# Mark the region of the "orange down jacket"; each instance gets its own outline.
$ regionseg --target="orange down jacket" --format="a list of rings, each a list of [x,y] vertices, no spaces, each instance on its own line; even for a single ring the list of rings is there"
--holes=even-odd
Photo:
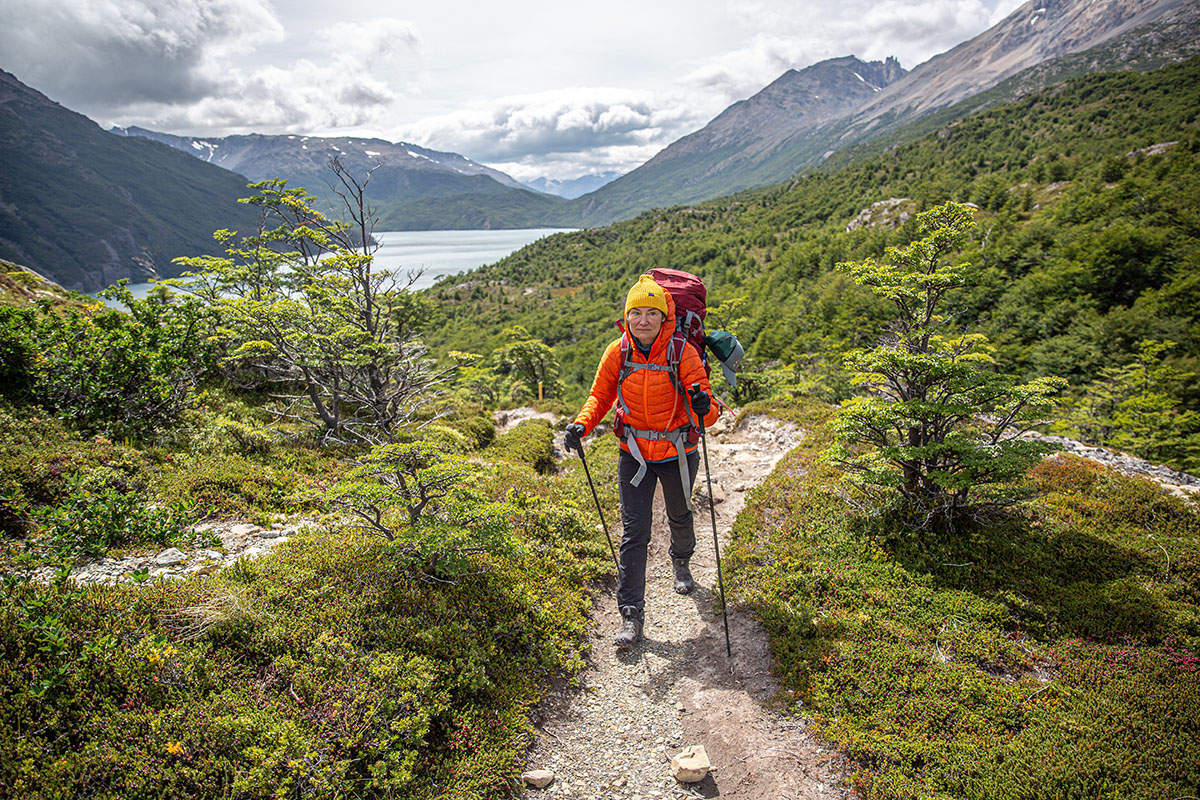
[[[666,371],[648,370],[634,370],[620,388],[628,408],[625,423],[636,429],[664,431],[676,429],[689,424],[688,400],[675,389]],[[575,420],[591,432],[613,406],[617,398],[618,379],[622,361],[621,342],[620,337],[608,345],[602,357],[588,398]],[[651,348],[649,358],[644,357],[636,345],[632,345],[630,356],[635,363],[667,364],[667,349],[675,328],[675,311],[673,298],[666,292],[668,316]],[[680,377],[685,388],[699,383],[704,391],[711,395],[712,391],[700,356],[694,347],[685,346],[680,365]],[[675,444],[665,440],[646,440],[638,437],[638,446],[646,461],[656,461],[676,457]],[[719,405],[714,402],[705,420],[706,428],[719,417]],[[628,451],[627,442],[621,441],[621,449]],[[687,451],[695,450],[694,444]]]

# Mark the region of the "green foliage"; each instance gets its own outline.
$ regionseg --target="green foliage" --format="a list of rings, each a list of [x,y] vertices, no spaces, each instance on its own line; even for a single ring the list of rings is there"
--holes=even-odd
[[[531,337],[526,329],[519,325],[503,330],[508,343],[494,351],[492,358],[497,374],[509,377],[509,383],[502,397],[518,404],[528,400],[561,396],[562,388],[559,378],[559,363],[551,348],[544,343]]]
[[[197,302],[157,295],[140,301],[133,298],[123,284],[106,290],[104,296],[122,301],[128,311],[121,312],[93,303],[79,310],[73,308],[52,310],[47,302],[35,308],[0,310],[0,370],[5,376],[5,394],[13,399],[31,399],[85,432],[146,438],[176,422],[187,404],[192,390],[213,358],[203,336],[203,312]]]
[[[145,489],[149,464],[139,451],[117,445],[102,436],[85,440],[36,406],[16,406],[0,402],[0,533],[21,534],[31,525],[31,513],[42,507],[62,504],[80,484],[96,491],[112,491],[120,494],[135,493]]]
[[[1099,378],[1083,389],[1079,398],[1070,404],[1066,418],[1058,427],[1096,443],[1124,449],[1151,460],[1176,464],[1186,470],[1200,469],[1200,412],[1183,408],[1183,387],[1195,383],[1197,376],[1164,362],[1164,357],[1177,343],[1142,340],[1136,360],[1121,367],[1101,367]]]
[[[0,695],[0,782],[21,797],[45,798],[86,794],[103,797],[292,797],[298,795],[411,798],[508,796],[530,730],[526,717],[550,676],[581,665],[578,648],[586,630],[585,593],[536,560],[502,560],[453,584],[406,581],[403,555],[382,540],[322,533],[295,540],[241,571],[227,570],[207,580],[81,590],[10,580],[0,601],[0,676],[9,690]]]
[[[554,430],[546,419],[536,418],[523,421],[511,430],[497,437],[495,442],[484,452],[486,456],[525,465],[541,473],[553,473],[557,467],[554,455]]]
[[[134,493],[118,491],[108,487],[92,490],[83,485],[77,485],[58,505],[46,507],[34,515],[34,521],[44,529],[43,534],[50,549],[59,554],[72,556],[79,555],[102,556],[113,547],[141,544],[172,545],[190,543],[187,528],[191,521],[191,509],[184,503],[155,507],[146,505],[144,500]]]
[[[0,693],[0,783],[24,797],[94,796],[289,797],[296,795],[414,798],[508,796],[528,743],[528,713],[551,679],[582,668],[590,582],[610,566],[603,537],[591,521],[582,471],[570,468],[562,478],[548,478],[511,461],[464,463],[415,443],[374,452],[351,480],[376,487],[396,471],[390,457],[406,451],[426,477],[441,464],[468,470],[445,497],[425,506],[415,527],[399,507],[394,541],[337,532],[303,533],[258,561],[244,561],[203,579],[75,589],[61,577],[49,587],[9,576],[0,599],[0,679],[11,691]],[[207,433],[198,440],[208,461],[187,450],[155,453],[162,475],[152,488],[180,498],[200,490],[193,477],[207,474],[212,501],[225,508],[270,501],[259,493],[240,498],[237,482],[266,473],[261,492],[282,482],[313,487],[337,472],[325,451],[286,448],[275,441],[266,452],[244,455],[208,445]],[[593,446],[594,471],[607,504],[615,504],[615,447],[606,441]],[[235,396],[210,390],[204,394],[206,419],[251,419]],[[459,548],[428,573],[429,561],[417,555],[425,542]],[[487,419],[486,410],[463,409],[463,420]],[[58,423],[22,421],[36,433]]]
[[[839,262],[880,259],[888,246],[904,246],[917,238],[915,218],[896,226],[845,228],[861,209],[888,198],[908,198],[917,213],[947,201],[984,200],[961,257],[977,266],[978,281],[951,293],[946,302],[959,324],[989,337],[995,359],[1026,382],[1054,374],[1086,386],[1102,367],[1134,361],[1141,339],[1178,341],[1172,360],[1183,371],[1200,371],[1200,285],[1195,270],[1200,261],[1200,149],[1194,109],[1200,104],[1200,59],[1150,72],[1093,75],[958,119],[951,113],[917,139],[896,138],[888,150],[863,154],[777,186],[686,207],[656,210],[608,227],[549,236],[472,275],[471,290],[449,281],[429,291],[442,308],[427,338],[437,353],[458,350],[487,354],[504,344],[504,330],[518,324],[553,350],[560,363],[565,397],[578,405],[590,386],[599,355],[614,337],[623,297],[636,276],[650,267],[669,266],[697,272],[710,286],[710,306],[747,298],[730,316],[748,353],[741,371],[749,378],[739,402],[773,391],[801,390],[838,402],[850,395],[849,377],[841,366],[845,352],[870,346],[887,330],[893,307],[833,268]],[[1200,410],[1200,384],[1179,387],[1179,410]],[[1101,169],[1116,158],[1126,164],[1118,181],[1106,182]]]
[[[1017,479],[1051,449],[1043,443],[1015,439],[1022,422],[1032,424],[1050,405],[1049,395],[1065,386],[1063,379],[1041,378],[1022,386],[987,369],[995,362],[985,350],[986,336],[955,333],[945,309],[947,294],[972,278],[970,264],[945,262],[945,257],[960,248],[973,222],[966,206],[950,203],[924,212],[916,217],[923,237],[906,248],[887,248],[888,265],[868,261],[837,266],[895,305],[897,314],[887,338],[875,348],[850,350],[845,357],[857,383],[869,393],[844,402],[834,421],[838,444],[828,455],[849,469],[863,486],[897,488],[905,500],[906,511],[929,519],[936,516],[953,525],[975,489]],[[855,449],[862,444],[872,448],[864,452]]]
[[[163,502],[183,502],[195,509],[196,515],[229,518],[248,518],[263,522],[274,514],[292,514],[319,509],[318,496],[327,482],[337,474],[339,468],[325,460],[323,466],[330,471],[324,475],[305,474],[310,470],[298,471],[295,463],[283,455],[256,456],[220,451],[205,453],[169,455],[154,484],[154,490]]]
[[[495,423],[488,409],[479,402],[463,401],[454,403],[449,409],[449,414],[442,419],[447,425],[464,435],[469,450],[478,450],[486,447],[494,441],[496,434]]]
[[[502,554],[512,546],[505,522],[506,507],[485,501],[464,484],[474,470],[464,458],[444,452],[428,441],[375,446],[331,492],[331,501],[359,518],[358,529],[392,542],[420,567],[425,576],[452,580],[471,568],[470,556],[477,553]]]
[[[956,532],[915,535],[877,516],[863,517],[846,503],[848,476],[818,457],[834,433],[815,405],[787,412],[808,425],[807,438],[748,499],[726,554],[727,585],[734,597],[750,605],[765,625],[793,711],[854,760],[856,789],[866,798],[959,797],[969,798],[1112,797],[1145,798],[1188,795],[1200,779],[1200,556],[1198,511],[1147,481],[1125,478],[1089,461],[1061,457],[1041,463],[1027,477],[1036,497],[984,522],[967,523]]]
[[[418,339],[416,327],[428,317],[427,304],[411,297],[392,272],[374,269],[369,217],[361,202],[365,185],[340,171],[356,227],[328,220],[310,206],[314,198],[278,179],[250,185],[259,193],[242,201],[262,211],[258,232],[244,237],[223,229],[214,235],[227,249],[227,256],[177,259],[190,270],[172,284],[186,288],[220,316],[218,337],[229,350],[227,360],[285,387],[285,404],[277,411],[283,420],[307,420],[315,424],[322,442],[386,442],[430,400],[432,388],[450,373],[436,370]]]

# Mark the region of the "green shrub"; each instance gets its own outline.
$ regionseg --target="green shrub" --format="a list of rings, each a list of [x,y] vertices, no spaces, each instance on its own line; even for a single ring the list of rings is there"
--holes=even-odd
[[[510,510],[503,504],[488,502],[467,487],[477,468],[463,458],[445,452],[429,442],[383,445],[372,448],[331,492],[331,502],[357,517],[356,529],[394,543],[397,549],[418,566],[425,577],[452,581],[473,568],[472,554],[500,555],[512,551],[507,516]]]
[[[495,423],[489,410],[479,402],[471,401],[453,402],[448,410],[449,412],[443,419],[444,424],[461,433],[465,438],[468,451],[483,449],[492,443],[496,437]]]
[[[137,301],[123,286],[111,288],[106,296],[122,301],[129,313],[106,308],[98,302],[78,311],[53,312],[45,305],[35,314],[28,342],[35,353],[32,396],[39,404],[71,421],[81,431],[116,436],[152,437],[158,429],[173,424],[187,405],[190,392],[212,359],[202,328],[204,312],[191,300],[169,300],[159,296]]]
[[[587,596],[536,559],[490,560],[489,568],[453,584],[406,581],[400,554],[383,540],[315,533],[283,545],[272,558],[255,561],[253,581],[228,569],[206,582],[169,582],[140,587],[101,587],[84,590],[11,582],[0,600],[0,680],[12,690],[0,694],[0,785],[25,798],[95,795],[102,797],[291,797],[296,795],[412,798],[509,796],[530,734],[527,716],[550,676],[580,667]]]
[[[0,388],[5,397],[14,400],[26,400],[33,386],[36,348],[30,340],[30,332],[34,324],[34,312],[30,309],[19,309],[9,306],[0,306]]]
[[[147,461],[140,451],[113,443],[103,436],[83,439],[38,407],[0,403],[0,485],[10,492],[18,493],[36,505],[55,504],[67,496],[80,480],[97,489],[105,487],[124,492],[145,489]]]
[[[314,495],[307,489],[315,480],[290,470],[233,453],[215,452],[204,454],[169,456],[154,487],[162,501],[181,501],[194,508],[198,516],[261,518],[274,513],[291,513],[313,507]]]
[[[189,507],[182,503],[161,507],[149,507],[138,495],[105,488],[93,491],[79,484],[59,505],[47,507],[36,513],[33,518],[44,530],[47,543],[52,550],[60,554],[102,556],[110,549],[125,545],[152,544],[161,545],[180,544],[188,541],[187,528],[192,519]]]
[[[1146,480],[1129,479],[1082,459],[1059,457],[1037,464],[1025,480],[1036,496],[1006,513],[983,517],[952,532],[916,534],[883,514],[863,515],[854,507],[855,492],[843,473],[815,456],[831,435],[814,413],[808,437],[750,497],[734,528],[726,583],[735,597],[749,603],[768,631],[785,689],[799,713],[858,764],[853,781],[866,798],[1103,796],[1141,798],[1186,796],[1200,781],[1200,585],[1197,510]]]
[[[554,470],[556,465],[553,454],[554,432],[549,422],[543,419],[536,418],[523,421],[512,430],[497,437],[493,444],[483,452],[486,457],[524,464],[541,473],[548,473]]]

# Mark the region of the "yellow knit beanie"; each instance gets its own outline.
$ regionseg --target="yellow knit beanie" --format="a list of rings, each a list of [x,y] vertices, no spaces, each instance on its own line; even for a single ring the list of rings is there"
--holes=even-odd
[[[626,299],[624,315],[628,315],[631,309],[638,307],[648,307],[660,310],[665,317],[668,313],[664,290],[648,274],[643,274],[629,292]]]

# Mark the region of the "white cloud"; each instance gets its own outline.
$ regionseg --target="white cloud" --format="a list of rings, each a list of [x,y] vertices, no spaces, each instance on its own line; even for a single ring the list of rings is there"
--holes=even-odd
[[[461,152],[483,162],[519,163],[528,158],[544,159],[571,155],[574,163],[585,153],[602,150],[606,155],[593,157],[612,168],[617,152],[627,157],[633,152],[653,154],[661,145],[657,144],[691,117],[682,105],[667,103],[650,92],[613,88],[578,88],[501,98],[493,104],[424,119],[401,130],[401,137],[419,144]]]
[[[980,33],[1020,4],[1020,0],[995,0],[845,0],[785,5],[769,0],[730,0],[730,12],[734,18],[758,31],[745,45],[718,55],[698,65],[680,79],[680,86],[720,94],[726,105],[757,92],[788,69],[804,67],[829,58],[854,55],[866,60],[880,60],[893,55],[908,69]]]
[[[537,0],[480,6],[470,0],[403,6],[411,20],[376,17],[379,5],[357,0],[331,4],[324,0],[238,0],[5,0],[0,52],[17,77],[104,124],[138,125],[176,133],[215,135],[250,132],[355,135],[410,139],[440,150],[453,150],[522,175],[539,165],[565,175],[635,167],[678,138],[701,127],[730,104],[755,93],[788,69],[851,53],[869,61],[895,54],[907,68],[980,32],[1019,5],[1020,0],[673,0],[649,4],[618,0],[602,9],[567,6],[550,12]]]
[[[219,89],[213,67],[232,54],[251,50],[259,44],[281,40],[285,33],[268,0],[138,0],[130,3],[111,0],[12,0],[6,2],[5,23],[0,29],[0,50],[23,68],[20,77],[71,105],[120,105],[132,102],[189,103]]]

